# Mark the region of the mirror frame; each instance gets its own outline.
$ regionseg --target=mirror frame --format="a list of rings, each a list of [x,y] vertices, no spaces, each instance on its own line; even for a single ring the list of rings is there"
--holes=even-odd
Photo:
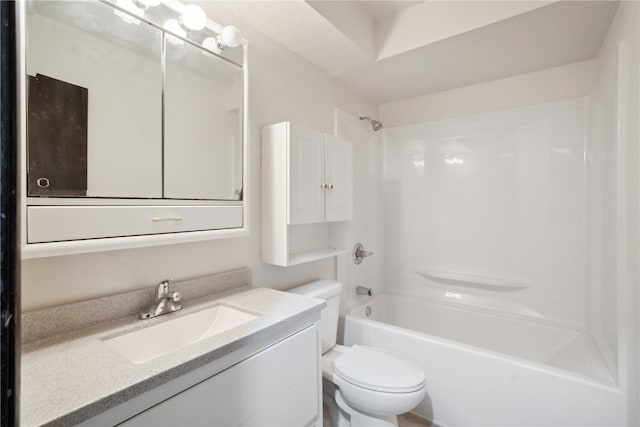
[[[16,21],[18,29],[17,45],[18,119],[18,191],[20,231],[19,239],[22,259],[26,259],[146,247],[247,236],[250,234],[250,225],[249,136],[249,43],[245,39],[241,45],[243,61],[241,66],[243,79],[242,112],[242,201],[197,201],[173,199],[108,199],[68,198],[70,202],[60,203],[63,198],[51,198],[41,197],[31,198],[27,196],[27,117],[26,28],[27,6],[25,1],[18,1],[16,11]],[[42,243],[28,243],[28,206],[69,206],[72,205],[80,207],[120,206],[145,207],[186,206],[196,208],[203,206],[214,208],[218,206],[224,208],[231,206],[242,206],[242,226],[235,228],[224,228],[195,231],[166,232],[157,234],[88,238],[84,240],[71,240]],[[32,203],[34,198],[39,200],[37,204]]]

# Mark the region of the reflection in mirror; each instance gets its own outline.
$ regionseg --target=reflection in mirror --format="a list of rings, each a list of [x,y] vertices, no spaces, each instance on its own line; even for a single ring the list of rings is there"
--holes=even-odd
[[[166,45],[166,66],[164,96],[165,123],[164,164],[164,198],[194,199],[242,200],[242,127],[243,75],[242,68],[187,42],[167,36]]]
[[[162,83],[161,56],[162,32],[146,23],[126,21],[114,13],[113,8],[101,2],[33,1],[27,4],[26,31],[26,57],[28,80],[28,195],[88,197],[149,198],[162,197],[161,141],[162,121],[161,99]]]

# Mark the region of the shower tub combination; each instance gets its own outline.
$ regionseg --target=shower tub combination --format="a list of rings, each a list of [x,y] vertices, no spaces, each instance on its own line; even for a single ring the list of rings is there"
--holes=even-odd
[[[579,331],[557,327],[540,321],[494,314],[412,297],[393,294],[381,294],[352,310],[345,318],[345,345],[362,344],[389,350],[420,365],[426,373],[427,396],[414,411],[440,425],[509,426],[533,425],[540,426],[608,426],[625,424],[625,395],[613,382],[601,356],[589,336]]]

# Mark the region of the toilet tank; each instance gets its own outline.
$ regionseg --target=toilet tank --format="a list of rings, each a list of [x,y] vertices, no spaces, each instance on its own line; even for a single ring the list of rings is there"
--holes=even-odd
[[[309,297],[326,300],[327,307],[322,310],[321,315],[321,319],[317,325],[320,332],[323,354],[330,349],[335,346],[336,342],[339,313],[340,298],[342,291],[343,285],[339,282],[332,280],[318,280],[287,290],[289,292]]]

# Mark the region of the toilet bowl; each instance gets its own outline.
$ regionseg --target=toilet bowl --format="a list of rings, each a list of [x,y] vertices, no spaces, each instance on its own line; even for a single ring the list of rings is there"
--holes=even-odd
[[[425,394],[425,374],[418,366],[402,360],[390,353],[376,348],[356,345],[349,347],[336,344],[339,299],[342,291],[342,283],[329,280],[321,280],[294,288],[290,292],[311,297],[325,299],[328,305],[322,312],[318,326],[322,340],[322,367],[324,399],[332,399],[326,404],[331,412],[330,419],[332,424],[341,427],[351,426],[356,427],[386,427],[397,426],[397,415],[411,410],[421,402]]]

